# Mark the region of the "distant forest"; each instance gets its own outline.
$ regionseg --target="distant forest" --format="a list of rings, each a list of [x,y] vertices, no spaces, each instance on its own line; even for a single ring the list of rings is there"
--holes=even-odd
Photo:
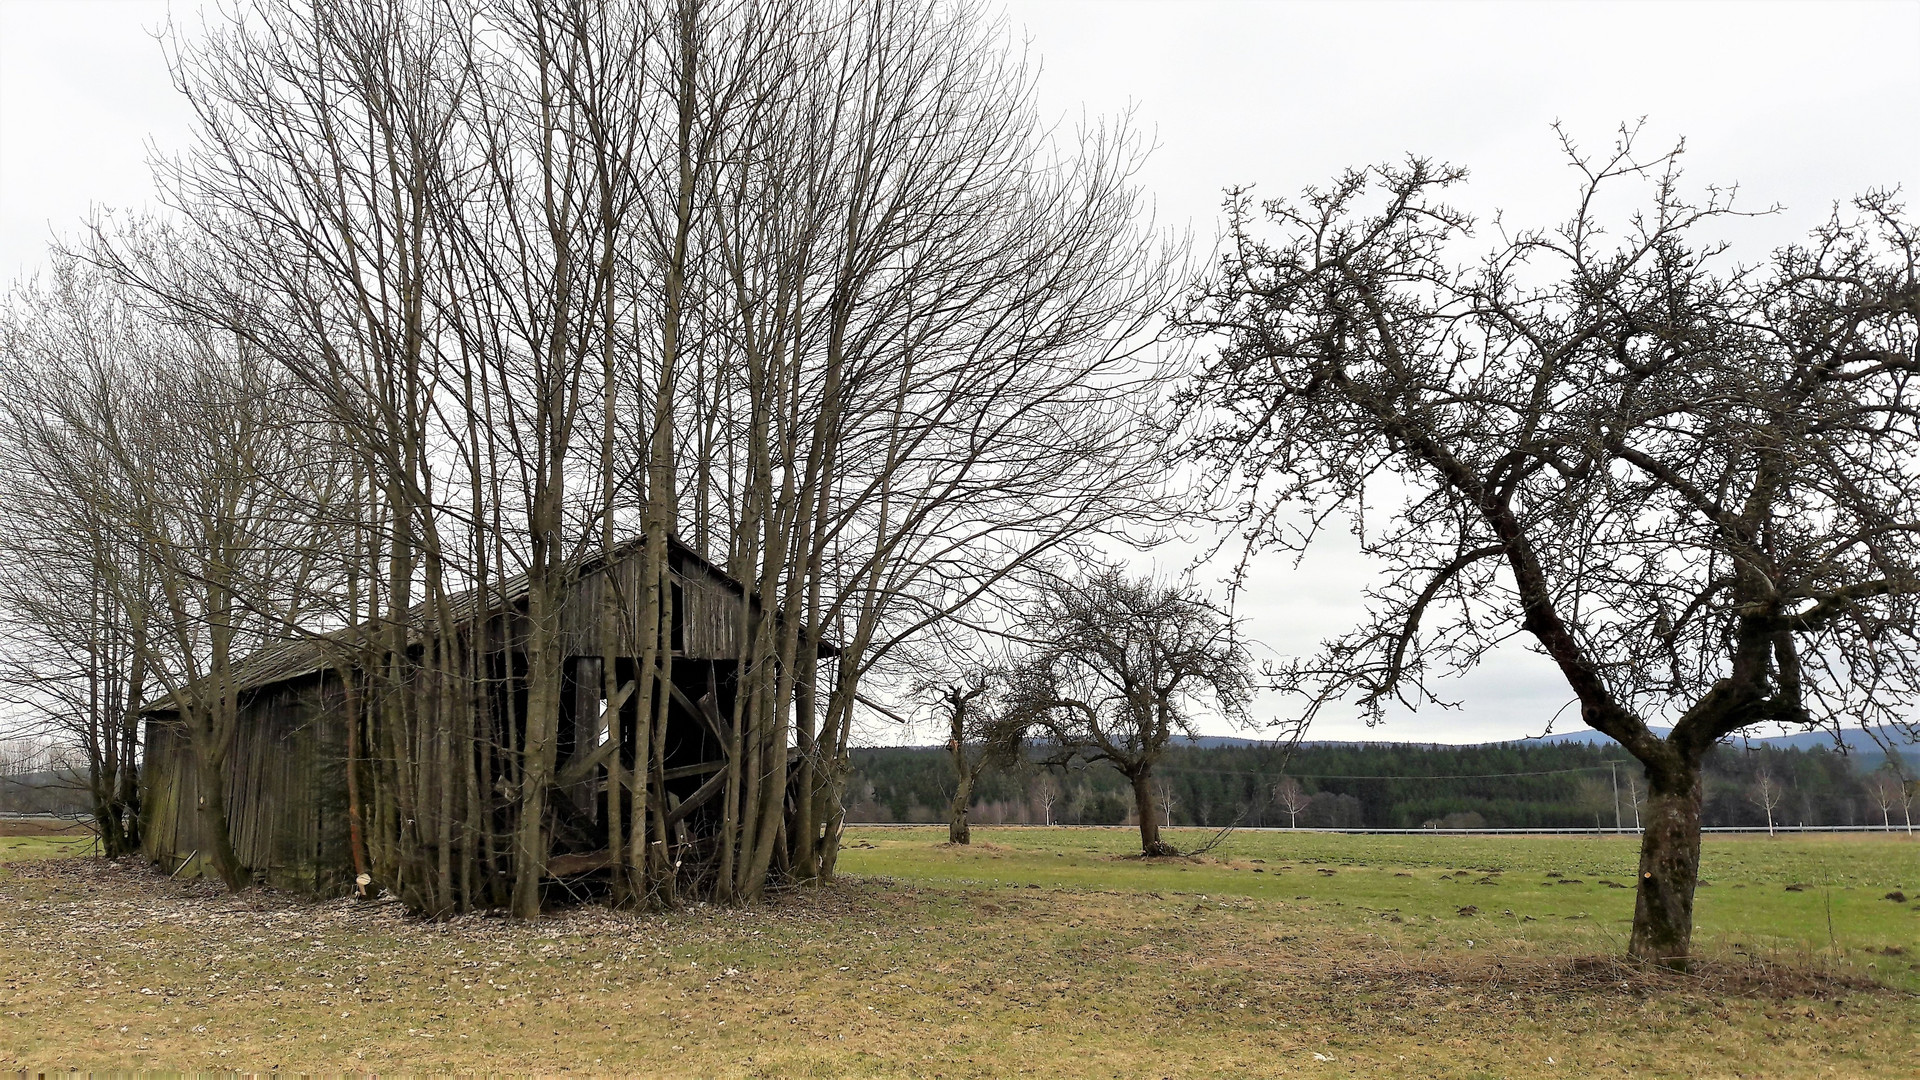
[[[1155,774],[1162,789],[1162,810],[1174,825],[1286,827],[1292,817],[1300,827],[1592,828],[1636,825],[1634,795],[1645,796],[1641,767],[1617,747],[1571,743],[1503,743],[1471,746],[1391,744],[1307,744],[1292,750],[1258,744],[1170,748]],[[1883,755],[1830,750],[1722,745],[1710,754],[1705,774],[1704,826],[1765,826],[1767,817],[1757,796],[1763,772],[1778,786],[1774,817],[1779,825],[1839,826],[1892,824],[1903,828],[1907,809],[1895,802],[1885,814],[1868,778],[1887,764]],[[1124,779],[1105,765],[1058,773],[1029,763],[1010,770],[989,771],[976,789],[971,821],[983,825],[1004,823],[1133,824],[1130,794]],[[854,750],[847,796],[849,822],[940,822],[953,787],[947,756],[941,748],[902,747]],[[1292,815],[1273,792],[1284,776],[1295,778],[1303,796]]]
[[[1589,828],[1614,826],[1616,769],[1620,822],[1635,825],[1633,795],[1645,793],[1638,765],[1616,747],[1573,743],[1508,743],[1458,747],[1402,744],[1308,744],[1290,754],[1268,745],[1172,747],[1156,773],[1170,799],[1174,825],[1286,827],[1293,816],[1301,827]],[[1764,826],[1765,813],[1755,798],[1759,775],[1767,771],[1781,788],[1774,811],[1778,825],[1883,825],[1903,827],[1908,809],[1920,817],[1920,798],[1907,808],[1893,802],[1884,814],[1870,780],[1887,762],[1880,753],[1723,745],[1708,757],[1703,825]],[[989,771],[981,780],[971,812],[972,823],[1133,824],[1131,795],[1123,778],[1105,765],[1058,774],[1029,763],[1013,770]],[[847,793],[849,822],[942,822],[952,783],[946,753],[937,747],[855,749]],[[0,812],[85,813],[84,785],[70,775],[9,769],[0,760]],[[1295,778],[1305,799],[1295,816],[1272,793],[1283,776]],[[1920,765],[1909,756],[1907,776]]]

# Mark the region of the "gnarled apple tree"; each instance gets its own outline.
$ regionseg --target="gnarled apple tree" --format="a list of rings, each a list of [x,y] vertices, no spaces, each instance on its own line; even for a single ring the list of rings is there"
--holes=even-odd
[[[1690,953],[1704,754],[1721,738],[1764,721],[1812,727],[1901,721],[1920,679],[1916,599],[1920,594],[1920,402],[1915,401],[1920,304],[1913,225],[1889,194],[1862,196],[1804,242],[1740,266],[1708,234],[1733,211],[1718,191],[1692,202],[1682,193],[1673,153],[1640,159],[1627,132],[1610,155],[1590,159],[1562,140],[1585,185],[1574,213],[1556,229],[1507,233],[1475,260],[1470,217],[1442,201],[1465,173],[1421,160],[1350,173],[1296,201],[1231,201],[1231,245],[1216,276],[1198,289],[1186,323],[1225,340],[1187,393],[1197,456],[1236,498],[1254,544],[1299,548],[1326,522],[1348,512],[1383,572],[1360,625],[1282,673],[1315,709],[1342,698],[1376,709],[1432,700],[1428,674],[1472,667],[1502,640],[1518,636],[1558,667],[1585,721],[1643,762],[1650,785],[1630,951],[1645,960],[1683,967]],[[1641,209],[1604,226],[1600,208],[1632,194]]]

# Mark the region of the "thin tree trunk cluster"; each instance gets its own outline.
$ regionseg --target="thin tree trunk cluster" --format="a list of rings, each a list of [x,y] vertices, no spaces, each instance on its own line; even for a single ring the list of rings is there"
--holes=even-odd
[[[1036,116],[1029,72],[998,29],[966,4],[666,0],[400,4],[256,4],[173,42],[176,80],[201,124],[195,149],[158,167],[168,223],[101,219],[69,264],[124,312],[120,353],[100,381],[146,370],[131,339],[170,336],[234,360],[272,414],[207,453],[220,466],[179,499],[156,479],[155,436],[55,424],[49,458],[109,442],[132,495],[77,494],[141,552],[115,595],[144,614],[146,684],[176,704],[205,789],[204,829],[227,836],[220,793],[249,652],[279,640],[314,641],[336,671],[355,873],[430,913],[500,905],[531,916],[547,898],[580,729],[615,745],[597,764],[610,896],[620,902],[751,901],[774,875],[813,881],[833,873],[849,739],[902,671],[902,648],[1051,559],[1160,514],[1160,461],[1141,426],[1161,375],[1136,357],[1170,291],[1172,258],[1140,229],[1133,135],[1100,125],[1061,141]],[[729,662],[710,679],[681,655],[672,540],[741,584]],[[718,830],[693,861],[666,774],[667,718],[676,709],[707,726],[725,754],[712,794]],[[640,569],[599,591],[598,644],[581,656],[561,619],[586,574],[638,542]],[[43,345],[33,379],[68,382],[76,349],[44,330],[72,299],[48,296],[48,316],[19,325]],[[227,848],[207,855],[236,888],[246,876]],[[219,425],[187,395],[166,407]]]

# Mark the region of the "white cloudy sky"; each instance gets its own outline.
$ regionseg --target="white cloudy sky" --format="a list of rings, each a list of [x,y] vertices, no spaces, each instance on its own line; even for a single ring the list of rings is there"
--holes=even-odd
[[[1551,221],[1565,209],[1573,178],[1556,155],[1548,125],[1560,120],[1588,145],[1602,146],[1620,123],[1645,117],[1651,140],[1687,139],[1689,177],[1702,183],[1739,183],[1743,203],[1784,206],[1782,214],[1745,224],[1733,239],[1756,254],[1813,226],[1837,199],[1870,187],[1920,183],[1920,3],[1236,3],[1013,0],[1006,13],[1044,63],[1043,106],[1064,118],[1132,110],[1160,147],[1143,174],[1162,222],[1211,242],[1222,187],[1253,184],[1263,193],[1289,193],[1345,167],[1417,153],[1470,166],[1475,180],[1464,202],[1481,211],[1504,206],[1511,221]],[[168,4],[146,0],[0,0],[0,281],[33,270],[52,231],[70,229],[95,204],[134,208],[147,202],[147,148],[179,147],[189,135],[189,116],[172,92],[153,32],[167,17]],[[1542,663],[1517,651],[1456,684],[1461,710],[1396,717],[1381,731],[1334,719],[1313,734],[1464,742],[1537,733],[1566,697]],[[1300,652],[1349,621],[1368,570],[1355,554],[1329,548],[1298,569],[1277,560],[1262,567],[1244,609],[1253,635],[1280,653]]]

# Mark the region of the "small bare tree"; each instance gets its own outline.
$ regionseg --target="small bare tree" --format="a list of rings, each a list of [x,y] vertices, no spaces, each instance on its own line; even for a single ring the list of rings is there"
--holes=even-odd
[[[1617,814],[1617,800],[1614,790],[1609,782],[1598,778],[1587,776],[1579,779],[1575,784],[1574,803],[1581,811],[1593,813],[1596,832],[1603,827],[1604,816],[1611,812]]]
[[[1273,787],[1272,792],[1275,802],[1289,814],[1289,828],[1297,828],[1297,819],[1299,814],[1307,809],[1310,804],[1311,797],[1297,779],[1290,777],[1283,777]]]
[[[1892,770],[1883,768],[1872,773],[1867,779],[1864,787],[1874,805],[1878,806],[1882,813],[1884,830],[1891,831],[1891,809],[1898,804],[1904,804],[1906,800],[1905,785]]]
[[[1177,801],[1170,782],[1166,777],[1156,777],[1154,781],[1155,799],[1159,809],[1160,823],[1169,829],[1173,823],[1173,811]]]
[[[1035,778],[1031,788],[1032,798],[1040,806],[1043,825],[1051,826],[1053,822],[1053,809],[1060,796],[1060,785],[1052,774],[1043,772]]]
[[[1002,705],[997,671],[977,666],[965,681],[937,687],[937,698],[948,736],[945,746],[952,771],[953,789],[949,803],[949,844],[970,844],[969,810],[973,793],[982,773],[990,767],[1003,767],[1018,760],[1023,746],[1024,725],[1010,718]]]
[[[1249,657],[1230,620],[1190,586],[1166,584],[1105,569],[1078,581],[1059,580],[1047,589],[1022,632],[1036,647],[1012,673],[1010,709],[1050,745],[1049,765],[1064,768],[1075,762],[1107,762],[1130,781],[1144,854],[1150,857],[1179,854],[1161,836],[1152,773],[1174,735],[1194,735],[1198,709],[1209,705],[1228,718],[1244,722],[1250,686]]]
[[[1752,803],[1763,810],[1766,817],[1769,836],[1775,835],[1774,811],[1781,801],[1784,794],[1783,788],[1775,780],[1770,770],[1763,767],[1759,772],[1750,790],[1749,797]]]

